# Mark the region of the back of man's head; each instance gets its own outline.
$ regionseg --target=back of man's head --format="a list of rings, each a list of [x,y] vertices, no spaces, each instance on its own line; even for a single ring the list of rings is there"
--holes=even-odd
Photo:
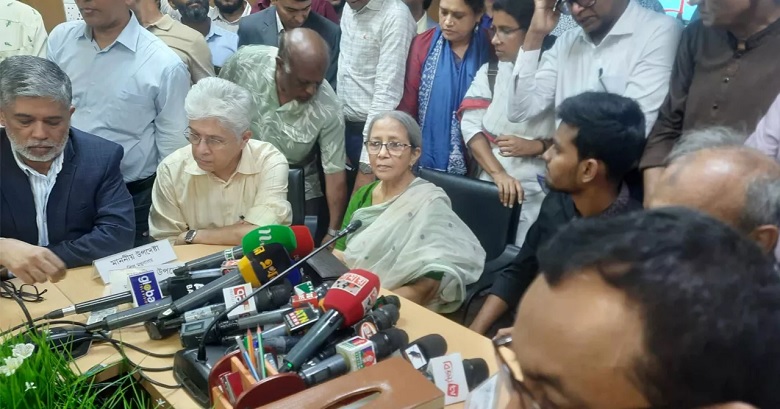
[[[577,135],[573,142],[577,149],[580,160],[593,158],[600,161],[606,166],[607,176],[612,182],[619,182],[633,168],[637,165],[645,147],[645,117],[637,101],[615,94],[603,92],[586,92],[576,96],[568,98],[561,103],[556,112],[563,123],[577,129]]]
[[[278,55],[288,72],[292,70],[312,70],[321,71],[323,76],[328,68],[330,61],[330,50],[327,43],[316,31],[306,28],[295,28],[281,34],[279,38],[279,50]]]
[[[625,348],[623,362],[630,362],[622,375],[635,383],[651,407],[696,408],[727,402],[745,402],[761,408],[780,408],[780,395],[777,391],[780,384],[780,278],[767,258],[754,243],[727,226],[690,208],[668,208],[637,212],[606,219],[585,218],[571,223],[539,250],[538,257],[540,270],[551,289],[592,285],[594,278],[604,286],[625,294],[616,304],[641,322],[641,344],[632,351],[624,339],[603,340],[617,349]],[[591,299],[590,305],[580,305],[582,309],[604,310],[603,300]],[[594,367],[613,367],[617,362],[593,362]],[[577,336],[577,329],[571,329],[571,337]],[[590,345],[582,344],[585,352]]]
[[[687,133],[675,147],[667,159],[667,166],[661,175],[648,200],[650,208],[673,205],[684,206],[697,209],[719,219],[758,241],[767,252],[773,250],[780,234],[780,164],[760,152],[742,145],[745,139],[744,135],[726,128],[710,128]]]

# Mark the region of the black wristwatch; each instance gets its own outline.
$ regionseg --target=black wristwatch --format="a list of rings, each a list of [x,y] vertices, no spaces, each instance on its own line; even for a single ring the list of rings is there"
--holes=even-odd
[[[195,238],[197,234],[197,230],[189,230],[185,235],[185,236],[184,240],[186,244],[192,244],[194,239]]]

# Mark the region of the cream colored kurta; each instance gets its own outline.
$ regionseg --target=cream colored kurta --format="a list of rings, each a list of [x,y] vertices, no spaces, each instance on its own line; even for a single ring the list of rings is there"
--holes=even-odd
[[[210,229],[236,224],[242,216],[246,222],[259,226],[273,224],[290,224],[292,217],[291,205],[287,200],[289,166],[284,156],[271,144],[255,140],[249,140],[243,151],[235,173],[226,182],[201,169],[194,160],[191,145],[181,148],[163,160],[158,168],[152,196],[152,205],[149,218],[150,235],[156,239],[172,238],[189,229]]]

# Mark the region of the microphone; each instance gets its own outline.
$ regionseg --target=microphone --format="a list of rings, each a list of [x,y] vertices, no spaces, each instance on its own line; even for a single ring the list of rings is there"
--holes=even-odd
[[[244,252],[242,246],[236,246],[225,250],[184,263],[186,264],[173,270],[173,274],[176,276],[185,276],[193,271],[220,267],[224,261],[228,261],[235,260],[243,257]]]
[[[153,319],[162,311],[170,307],[172,300],[170,296],[155,302],[106,316],[103,320],[85,326],[87,331],[106,330],[113,330]]]
[[[278,225],[267,225],[256,228],[245,235],[242,240],[242,247],[244,255],[250,254],[255,249],[265,244],[269,244],[273,243],[280,244],[289,252],[294,251],[298,245],[295,234],[290,226]]]
[[[379,331],[391,328],[397,323],[400,317],[400,313],[397,306],[391,304],[387,304],[370,312],[357,324],[354,327],[356,335],[366,338],[369,338]]]
[[[263,347],[271,351],[276,354],[285,354],[295,346],[300,340],[302,336],[279,336],[269,338],[263,337]],[[231,338],[231,342],[235,343],[234,339]]]
[[[445,405],[448,405],[464,401],[471,390],[489,377],[489,370],[487,364],[484,359],[478,358],[462,360],[460,352],[448,355],[431,359],[427,371],[423,374],[436,385],[445,395]]]
[[[362,270],[350,270],[333,283],[324,300],[324,308],[328,310],[291,351],[286,356],[279,372],[288,372],[298,370],[302,364],[312,356],[315,352],[337,329],[355,324],[369,311],[376,301],[379,289],[379,278],[372,273]]]
[[[377,300],[377,302],[374,307],[375,310],[389,304],[396,306],[399,311],[401,307],[399,296],[393,295],[381,295]]]
[[[401,354],[418,370],[424,370],[428,364],[429,359],[442,356],[447,352],[447,344],[445,339],[439,334],[430,334],[420,338],[407,346]]]
[[[292,291],[292,286],[287,280],[283,280],[280,284],[267,288],[255,295],[255,301],[258,311],[267,311],[280,308],[290,301],[290,295]]]
[[[290,261],[287,252],[281,244],[271,243],[259,247],[247,254],[239,261],[237,271],[233,271],[189,294],[173,302],[170,308],[161,312],[158,319],[166,319],[205,303],[215,296],[221,293],[223,288],[231,287],[245,283],[249,283],[254,287],[258,287],[279,275],[279,271],[290,267]],[[235,305],[242,305],[241,301]]]
[[[344,358],[343,354],[337,354],[314,365],[301,370],[298,374],[303,379],[307,386],[312,386],[344,374],[350,371],[360,369],[353,366],[351,361]],[[372,343],[376,360],[381,360],[389,356],[395,351],[403,347],[408,341],[408,336],[405,331],[398,329],[394,329],[391,331],[381,332],[368,340]],[[339,346],[349,343],[355,338],[342,342]]]
[[[102,310],[133,302],[133,295],[131,291],[119,293],[90,300],[52,311],[43,316],[43,319],[48,320],[56,319],[75,314],[80,314]],[[221,276],[221,269],[213,269],[195,273],[190,276],[174,277],[170,277],[160,282],[160,289],[164,296],[170,295],[181,280],[190,277],[194,279],[204,279],[208,277],[216,278]]]
[[[307,255],[303,257],[281,273],[264,284],[245,297],[246,298],[252,297],[277,281],[283,278],[292,270],[305,262],[316,254],[329,246],[337,240],[344,236],[357,230],[362,226],[362,222],[356,219],[325,243]],[[214,327],[216,322],[226,315],[233,306],[219,316],[207,326],[204,336],[198,347],[197,353],[195,358],[202,364],[207,361],[207,356],[206,341],[208,334]],[[286,331],[286,327],[284,324],[281,329]],[[279,327],[274,328],[279,332]],[[278,335],[285,335],[283,333]]]
[[[285,307],[277,310],[269,311],[258,314],[236,319],[232,319],[224,322],[219,322],[217,325],[217,331],[223,334],[240,330],[251,329],[260,326],[282,323],[284,322],[284,316],[294,309],[291,307]]]
[[[300,225],[290,226],[290,228],[294,235],[297,245],[295,249],[289,250],[291,258],[295,261],[297,261],[301,258],[311,253],[315,249],[315,244],[311,233],[308,227]]]

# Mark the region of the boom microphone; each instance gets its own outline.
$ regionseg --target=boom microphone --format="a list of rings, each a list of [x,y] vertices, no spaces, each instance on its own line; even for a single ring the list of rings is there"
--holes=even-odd
[[[351,270],[339,278],[331,287],[324,300],[324,308],[328,310],[293,349],[285,356],[284,365],[280,368],[280,372],[297,371],[305,361],[312,357],[317,349],[337,330],[342,327],[354,325],[369,311],[376,301],[379,290],[379,278],[374,274],[364,270]]]
[[[211,282],[197,290],[173,302],[170,308],[161,312],[158,318],[163,319],[172,317],[180,313],[204,304],[209,300],[221,293],[223,288],[249,283],[254,287],[258,287],[275,277],[282,271],[290,267],[290,260],[287,252],[281,244],[271,243],[259,247],[244,256],[238,263],[238,271],[231,272],[219,279]]]

